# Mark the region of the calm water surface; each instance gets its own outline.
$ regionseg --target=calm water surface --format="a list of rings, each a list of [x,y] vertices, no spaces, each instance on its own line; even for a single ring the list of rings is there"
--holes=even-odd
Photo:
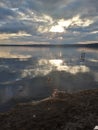
[[[98,88],[98,50],[83,48],[42,48],[12,47],[0,47],[0,111],[4,111],[16,104],[20,102],[24,102],[34,100],[39,100],[45,98],[49,96],[53,93],[54,89],[62,90],[66,91],[71,92],[87,89],[91,89]]]

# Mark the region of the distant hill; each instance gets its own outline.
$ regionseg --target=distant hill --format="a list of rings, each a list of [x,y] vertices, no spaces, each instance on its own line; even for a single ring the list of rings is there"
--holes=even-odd
[[[92,44],[85,44],[86,47],[98,48],[98,43],[94,43]]]
[[[94,48],[98,48],[98,43],[93,43],[89,44],[19,44],[21,45],[17,44],[13,44],[15,45],[9,44],[0,44],[0,46],[5,47],[9,46],[14,47],[81,47]]]

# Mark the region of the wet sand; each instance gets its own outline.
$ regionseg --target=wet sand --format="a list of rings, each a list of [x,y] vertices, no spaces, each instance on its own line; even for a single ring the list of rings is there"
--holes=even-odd
[[[8,112],[2,113],[0,113],[0,130],[93,130],[93,129],[97,124],[98,126],[98,89],[93,89],[95,90],[86,90],[74,93],[70,93],[62,92],[55,91],[51,97],[41,100],[41,101],[26,103],[17,104],[15,108],[14,108]]]

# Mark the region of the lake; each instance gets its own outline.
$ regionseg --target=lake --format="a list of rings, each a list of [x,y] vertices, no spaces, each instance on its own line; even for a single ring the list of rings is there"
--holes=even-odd
[[[34,101],[40,100],[45,98],[51,96],[55,89],[57,89],[61,91],[74,92],[81,90],[88,89],[93,89],[98,88],[98,50],[96,49],[80,48],[73,48],[69,47],[65,48],[53,47],[40,47],[42,48],[34,47],[0,47],[0,111],[4,111],[8,110],[14,106],[15,104],[23,102]]]

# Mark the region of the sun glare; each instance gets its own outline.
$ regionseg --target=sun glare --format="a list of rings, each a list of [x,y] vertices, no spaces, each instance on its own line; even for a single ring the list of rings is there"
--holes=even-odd
[[[58,24],[61,26],[68,28],[71,23],[71,20],[66,20],[63,19],[59,20]]]
[[[63,62],[63,60],[59,59],[54,59],[56,60],[52,59],[54,60],[49,60],[49,63],[52,65],[56,66],[60,66]]]
[[[64,29],[65,28],[59,25],[54,25],[56,26],[52,26],[50,30],[50,32],[56,32],[61,33],[65,31]]]
[[[58,21],[57,20],[57,25],[52,26],[49,31],[52,32],[56,32],[61,33],[66,32],[66,27],[67,29],[70,25],[73,26],[79,26],[86,27],[93,23],[93,21],[88,19],[86,19],[82,20],[79,15],[77,15],[73,17],[72,18],[67,20],[61,19]]]

